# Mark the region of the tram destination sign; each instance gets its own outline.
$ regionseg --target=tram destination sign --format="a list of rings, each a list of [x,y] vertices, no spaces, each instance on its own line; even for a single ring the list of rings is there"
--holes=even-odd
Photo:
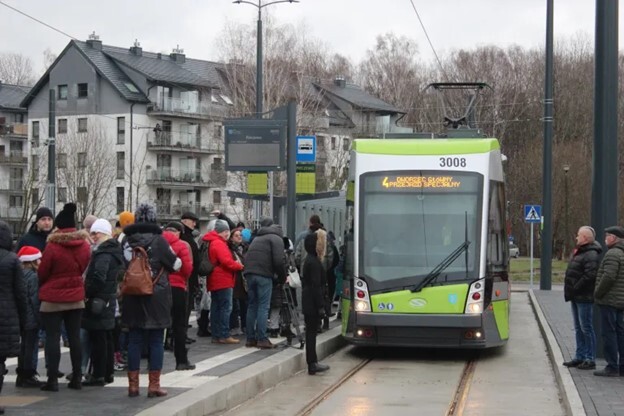
[[[448,172],[442,173],[424,173],[420,175],[411,174],[406,172],[405,174],[376,174],[371,177],[367,177],[365,180],[367,190],[382,192],[403,192],[407,191],[446,192],[476,192],[479,188],[479,178],[475,175]]]
[[[250,119],[232,119],[224,121],[225,137],[225,169],[229,171],[244,171],[265,172],[286,169],[286,138],[287,134],[286,121],[278,120]]]

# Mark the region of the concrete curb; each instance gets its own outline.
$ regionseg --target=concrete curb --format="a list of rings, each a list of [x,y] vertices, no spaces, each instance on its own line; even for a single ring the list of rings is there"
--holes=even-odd
[[[152,416],[156,415],[179,416],[200,416],[212,414],[230,409],[250,399],[281,382],[289,378],[306,367],[305,350],[300,350],[296,348],[288,348],[276,354],[235,372],[206,383],[141,412],[136,416]],[[339,326],[318,336],[316,349],[318,357],[322,359],[340,349],[345,343],[341,336],[341,327]]]
[[[560,367],[564,360],[563,356],[555,337],[550,327],[536,298],[533,290],[528,291],[529,298],[538,321],[539,328],[545,340],[551,362],[563,401],[563,405],[565,406],[566,414],[574,416],[585,416],[586,414],[582,401],[571,375],[567,369]]]

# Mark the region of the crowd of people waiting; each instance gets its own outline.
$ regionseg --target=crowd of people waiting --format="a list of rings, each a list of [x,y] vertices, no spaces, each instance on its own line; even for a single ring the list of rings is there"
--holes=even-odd
[[[306,356],[309,375],[330,369],[319,363],[316,354],[316,334],[328,328],[335,288],[334,270],[340,257],[331,233],[326,233],[317,215],[311,216],[308,229],[300,234],[294,243],[284,236],[281,226],[264,217],[258,229],[252,232],[242,223],[235,224],[218,210],[206,233],[200,237],[198,218],[190,212],[162,227],[158,223],[156,208],[149,204],[140,204],[134,212],[122,212],[114,229],[108,220],[89,216],[77,228],[75,203],[67,203],[55,218],[50,208],[37,209],[31,229],[14,245],[9,225],[0,220],[0,392],[7,372],[5,362],[8,357],[18,357],[16,387],[36,387],[55,393],[59,388],[61,348],[59,340],[65,333],[70,354],[72,371],[67,376],[69,388],[79,390],[84,386],[103,386],[114,381],[115,370],[127,369],[129,397],[139,396],[140,358],[147,358],[149,375],[148,398],[168,395],[160,386],[165,348],[173,350],[178,371],[196,369],[188,360],[188,345],[194,342],[187,334],[190,312],[198,306],[198,336],[211,336],[214,344],[239,344],[238,335],[245,335],[248,348],[271,349],[277,347],[268,338],[280,335],[279,314],[289,266],[295,264],[300,271],[302,284],[302,306],[306,327]],[[123,294],[129,271],[143,254],[149,269],[151,290],[149,295]],[[47,381],[38,379],[38,347],[44,345]],[[202,262],[210,264],[208,276],[200,276]]]

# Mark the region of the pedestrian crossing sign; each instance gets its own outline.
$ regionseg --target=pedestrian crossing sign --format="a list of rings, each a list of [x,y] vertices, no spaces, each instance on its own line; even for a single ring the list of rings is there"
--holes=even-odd
[[[541,206],[539,205],[525,205],[524,208],[524,218],[526,223],[540,223],[542,218],[541,213]]]

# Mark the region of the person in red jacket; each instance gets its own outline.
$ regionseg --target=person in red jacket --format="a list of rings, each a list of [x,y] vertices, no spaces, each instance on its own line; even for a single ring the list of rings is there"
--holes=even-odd
[[[172,292],[172,310],[171,308],[174,355],[176,359],[176,371],[196,369],[195,365],[191,364],[188,360],[186,345],[187,329],[186,313],[187,307],[187,282],[193,270],[193,260],[188,243],[180,239],[180,235],[183,231],[183,227],[181,223],[177,222],[171,222],[166,225],[163,236],[170,245],[177,257],[181,260],[182,264],[180,270],[169,274],[169,279]]]
[[[77,230],[75,221],[76,205],[68,202],[54,220],[56,231],[50,234],[38,271],[41,320],[49,341],[45,345],[45,353],[48,364],[47,371],[47,382],[41,389],[47,391],[58,391],[58,370],[60,358],[60,347],[59,343],[62,321],[68,334],[72,367],[72,377],[68,387],[81,390],[82,372],[81,367],[82,355],[80,339],[80,332],[82,313],[85,306],[85,294],[83,274],[87,268],[92,254],[87,232]]]
[[[224,344],[236,344],[241,341],[230,336],[229,324],[232,309],[233,289],[235,285],[235,276],[236,272],[242,270],[244,265],[239,261],[235,260],[234,256],[230,250],[227,243],[230,233],[230,229],[228,223],[223,220],[219,219],[215,221],[214,229],[203,237],[203,240],[209,242],[209,256],[211,263],[215,266],[212,272],[207,278],[207,290],[211,292],[211,327],[213,343]]]

